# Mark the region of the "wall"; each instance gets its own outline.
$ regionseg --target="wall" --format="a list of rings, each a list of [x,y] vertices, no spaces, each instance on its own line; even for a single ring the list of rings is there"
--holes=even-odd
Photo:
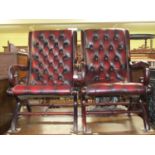
[[[131,34],[138,33],[155,34],[155,22],[114,22],[104,22],[106,23],[100,22],[86,21],[86,22],[82,20],[16,20],[14,21],[9,21],[6,23],[0,23],[0,52],[3,52],[3,46],[7,46],[8,41],[12,43],[17,46],[24,46],[28,45],[28,32],[32,30],[52,29],[60,29],[73,28],[78,30],[92,28],[92,29],[103,28],[124,28],[129,30]],[[136,48],[144,44],[144,41],[131,41],[131,49]],[[80,33],[78,33],[78,43],[80,43]],[[153,46],[155,49],[155,38],[153,42]]]
[[[17,46],[27,46],[28,44],[28,33],[21,32],[17,32],[3,33],[0,32],[0,52],[3,52],[4,50],[3,46],[7,46],[8,40],[11,44],[12,43]]]

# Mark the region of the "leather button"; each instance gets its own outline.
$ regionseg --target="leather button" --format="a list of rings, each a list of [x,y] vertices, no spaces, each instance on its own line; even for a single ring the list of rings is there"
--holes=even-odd
[[[53,80],[53,75],[49,75],[48,79],[51,80]]]
[[[48,45],[48,41],[46,39],[44,42],[44,47],[47,47]]]
[[[104,39],[103,37],[104,41],[108,41],[109,39],[109,35],[108,34],[104,34]]]
[[[39,53],[42,54],[43,52],[43,48],[41,47],[39,47]]]
[[[44,69],[44,74],[48,74],[48,69],[46,69],[48,68]]]
[[[93,41],[96,42],[99,38],[98,34],[95,33],[93,36]]]
[[[47,54],[43,54],[45,60],[47,60],[48,56]]]
[[[99,76],[98,75],[94,77],[94,81],[99,81]]]
[[[114,67],[112,66],[110,66],[110,71],[113,72],[114,71]]]
[[[120,51],[124,49],[124,45],[123,44],[119,44],[118,49],[119,51],[120,49]]]
[[[94,60],[97,61],[99,60],[99,57],[98,52],[95,52],[94,56]]]
[[[104,60],[107,61],[109,60],[107,59],[109,59],[107,55],[105,57],[104,55]]]
[[[89,43],[88,45],[88,49],[91,50],[93,50],[93,43]]]
[[[99,69],[101,72],[104,71],[104,67],[103,63],[100,63],[100,65]]]
[[[118,41],[119,39],[119,34],[115,34],[113,39],[114,41]]]
[[[55,39],[55,35],[54,34],[50,34],[49,36],[49,40],[53,42]]]
[[[63,44],[64,48],[68,47],[69,45],[69,40],[65,40]]]
[[[116,55],[114,58],[114,61],[118,61],[119,59],[120,58]]]
[[[34,60],[37,60],[35,61],[39,60],[39,56],[35,54],[36,55],[33,55]]]
[[[94,66],[92,65],[94,64],[90,64],[88,68],[88,70],[91,70],[89,71],[94,72],[95,70]]]
[[[63,62],[61,61],[59,61],[59,67],[62,67],[63,66]]]
[[[43,42],[45,37],[43,33],[41,33],[40,35],[39,33],[38,39],[42,42]]]
[[[58,76],[58,80],[62,81],[63,79],[63,75],[59,74]]]
[[[53,65],[53,61],[50,61],[49,64],[50,67],[54,66]]]
[[[64,54],[63,58],[65,61],[69,59],[70,58],[70,54],[69,53],[65,53],[65,56]]]
[[[58,53],[55,53],[54,55],[54,59],[57,60],[58,60]]]
[[[59,50],[60,55],[61,54],[63,54],[63,49],[61,47]]]
[[[43,65],[40,61],[39,63],[39,67],[42,68],[43,68]]]
[[[113,45],[110,45],[109,47],[109,51],[112,51],[113,49]]]
[[[37,81],[43,81],[43,76],[42,75],[38,75],[36,78]]]
[[[69,68],[67,67],[66,66],[63,70],[64,75],[65,74],[69,72]]]
[[[53,53],[53,49],[51,47],[49,50],[49,54]]]
[[[103,45],[101,43],[99,46],[99,51],[103,51]]]
[[[65,41],[63,40],[65,39],[64,34],[60,34],[59,36],[59,40],[61,41]]]
[[[58,70],[58,69],[55,65],[54,70],[55,74]]]
[[[59,44],[58,45],[58,41],[55,41],[54,46],[54,48],[58,48]]]

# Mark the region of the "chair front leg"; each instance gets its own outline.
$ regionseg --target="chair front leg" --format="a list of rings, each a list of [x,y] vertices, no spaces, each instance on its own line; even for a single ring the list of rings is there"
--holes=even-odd
[[[81,109],[82,113],[82,129],[84,133],[87,131],[86,117],[86,109],[85,102],[86,104],[85,96],[82,96],[82,100],[81,107],[82,111]]]
[[[133,102],[131,96],[129,99],[128,112],[128,117],[131,117],[131,113],[132,103]]]
[[[139,102],[143,112],[142,116],[143,116],[144,127],[145,131],[148,131],[150,129],[150,125],[149,124],[147,111],[143,101],[141,97],[139,100]]]
[[[16,128],[18,116],[18,112],[19,112],[21,108],[21,104],[19,100],[20,99],[16,99],[17,103],[16,102],[16,107],[12,118],[11,125],[11,131],[14,132],[16,131]]]
[[[73,129],[74,133],[77,133],[78,131],[78,104],[77,99],[77,95],[78,94],[74,95],[74,125]]]

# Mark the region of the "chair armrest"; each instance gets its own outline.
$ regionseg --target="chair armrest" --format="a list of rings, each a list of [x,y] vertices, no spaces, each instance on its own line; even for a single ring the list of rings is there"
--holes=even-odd
[[[28,70],[28,66],[20,65],[11,65],[9,68],[8,73],[9,85],[12,87],[19,83],[18,78],[18,73],[17,75],[18,71],[27,71]]]
[[[78,63],[74,65],[74,72],[73,77],[74,85],[76,86],[80,86],[84,84],[85,71],[85,67],[83,62],[81,61],[79,65]]]
[[[141,81],[144,85],[148,85],[149,83],[150,75],[149,64],[145,62],[141,61],[140,62],[132,63],[130,63],[131,70],[132,69],[142,69],[143,71],[143,77],[140,77],[140,83]]]
[[[130,65],[132,69],[141,69],[145,67],[146,68],[150,67],[148,66],[150,65],[146,62],[140,61],[139,62],[131,63],[130,61]]]

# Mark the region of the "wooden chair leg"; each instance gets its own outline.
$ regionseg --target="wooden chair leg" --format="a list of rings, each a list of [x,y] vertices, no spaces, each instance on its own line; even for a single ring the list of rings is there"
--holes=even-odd
[[[144,104],[142,100],[140,98],[139,102],[141,106],[143,112],[142,116],[143,114],[143,118],[144,126],[145,131],[148,131],[150,129],[150,125],[149,125],[147,112]]]
[[[18,101],[17,101],[15,110],[13,116],[11,123],[11,131],[14,132],[16,131],[16,128],[18,116],[18,112],[19,112],[21,107],[21,103]]]
[[[28,112],[32,112],[31,106],[30,105],[28,99],[24,99],[26,100],[22,100],[22,102],[26,107]]]
[[[28,112],[32,112],[32,111],[31,107],[29,103],[27,103],[26,106]]]
[[[131,117],[131,113],[130,110],[131,112],[132,102],[132,98],[129,99],[128,112],[128,117]]]
[[[82,112],[82,124],[83,132],[85,133],[87,131],[86,118],[86,107],[84,103],[85,103],[85,100],[83,96],[82,101],[82,106],[81,104]]]
[[[74,130],[73,128],[74,133],[77,133],[78,131],[78,106],[77,99],[77,95],[75,95],[74,98]]]

